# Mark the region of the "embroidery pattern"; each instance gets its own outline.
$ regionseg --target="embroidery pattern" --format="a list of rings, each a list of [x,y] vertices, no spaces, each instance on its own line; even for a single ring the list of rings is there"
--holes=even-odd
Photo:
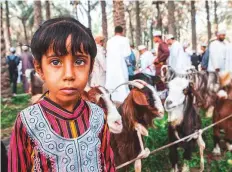
[[[59,135],[53,131],[44,115],[42,110],[39,104],[36,104],[22,111],[20,115],[23,123],[26,127],[27,131],[31,138],[36,144],[36,148],[43,154],[53,160],[57,171],[66,171],[70,172],[75,171],[75,172],[88,171],[90,172],[101,171],[100,148],[100,140],[98,136],[102,129],[104,125],[104,112],[98,106],[91,103],[87,102],[90,108],[91,112],[89,122],[90,120],[90,126],[88,130],[83,134],[77,138],[72,139],[64,138]]]

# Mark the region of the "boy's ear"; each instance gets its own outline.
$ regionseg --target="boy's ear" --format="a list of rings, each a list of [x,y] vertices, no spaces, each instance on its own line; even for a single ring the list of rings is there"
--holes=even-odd
[[[45,80],[44,76],[41,65],[37,60],[32,61],[34,62],[35,71],[39,74],[40,78],[44,81]]]

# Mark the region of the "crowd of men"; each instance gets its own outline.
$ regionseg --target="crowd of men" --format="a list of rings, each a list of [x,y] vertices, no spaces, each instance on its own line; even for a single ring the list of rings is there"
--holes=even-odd
[[[21,46],[22,52],[20,56],[16,55],[16,49],[13,47],[10,48],[10,56],[9,54],[6,58],[6,61],[8,65],[10,80],[12,87],[12,92],[14,96],[16,95],[17,91],[17,81],[22,81],[23,85],[23,89],[24,93],[29,93],[31,92],[30,75],[32,70],[34,70],[33,57],[29,50],[29,46],[25,45]]]
[[[170,34],[165,36],[165,41],[160,31],[155,31],[153,34],[153,41],[158,45],[156,49],[149,50],[145,45],[140,45],[136,48],[132,45],[130,43],[129,39],[124,36],[124,32],[122,26],[117,26],[115,29],[115,35],[106,42],[105,37],[100,35],[95,37],[95,41],[97,46],[97,54],[92,73],[89,79],[89,86],[93,87],[96,86],[101,86],[105,87],[109,90],[112,90],[121,84],[133,79],[133,76],[139,73],[142,73],[148,76],[160,76],[161,72],[161,67],[164,65],[169,65],[178,73],[183,73],[193,65],[197,70],[218,71],[228,71],[232,72],[232,43],[225,42],[226,32],[220,29],[217,33],[216,38],[210,41],[209,45],[205,44],[206,43],[201,44],[201,51],[198,55],[194,50],[190,54],[187,50],[188,45],[179,43],[174,36]],[[24,93],[31,93],[30,80],[30,75],[34,68],[32,55],[29,51],[29,47],[25,45],[22,46],[22,53],[19,57],[15,54],[16,50],[12,46],[10,49],[11,54],[6,59],[9,66],[10,79],[13,86],[13,90],[14,96],[17,92],[17,88],[18,68],[21,60],[22,67],[21,72],[21,79],[23,82]],[[122,102],[127,96],[129,92],[129,88],[126,84],[117,89],[112,95],[112,99],[115,101]],[[161,92],[166,89],[166,84],[160,82],[156,84],[156,89]]]
[[[185,73],[186,70],[194,66],[197,70],[218,71],[228,71],[232,72],[232,44],[225,41],[226,33],[224,30],[219,30],[216,35],[216,38],[210,41],[208,45],[204,43],[201,44],[201,52],[197,54],[196,51],[188,52],[187,49],[188,45],[179,43],[174,36],[170,34],[165,36],[165,41],[160,31],[155,31],[153,34],[153,41],[158,44],[157,49],[152,49],[150,52],[145,45],[140,45],[136,48],[132,45],[130,46],[129,39],[124,36],[123,29],[120,25],[115,28],[115,35],[106,42],[106,47],[104,50],[104,44],[105,40],[103,36],[97,36],[95,38],[98,50],[92,75],[90,79],[90,86],[99,86],[97,85],[105,86],[107,89],[112,90],[121,84],[131,79],[135,74],[142,73],[151,76],[160,76],[161,68],[164,65],[169,65],[178,73]],[[121,102],[125,99],[129,92],[129,88],[127,85],[123,85],[112,94],[112,100]],[[167,86],[161,82],[155,85],[158,91],[163,91]]]

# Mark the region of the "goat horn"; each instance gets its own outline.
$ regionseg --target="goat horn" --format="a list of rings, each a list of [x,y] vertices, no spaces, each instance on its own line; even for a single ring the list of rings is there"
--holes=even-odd
[[[131,85],[136,87],[140,89],[141,89],[145,86],[140,83],[132,81],[128,81],[128,82],[123,83],[117,86],[111,93],[111,94],[115,92],[118,88],[124,85]]]

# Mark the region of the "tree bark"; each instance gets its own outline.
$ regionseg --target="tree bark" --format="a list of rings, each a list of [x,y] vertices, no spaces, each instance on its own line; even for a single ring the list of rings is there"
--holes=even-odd
[[[176,37],[176,33],[175,22],[175,18],[174,14],[175,10],[175,6],[174,1],[168,1],[168,30],[169,34],[171,34],[175,37]]]
[[[125,14],[124,5],[123,1],[113,1],[113,14],[114,24],[115,28],[117,26],[122,26],[124,30],[124,33],[126,33],[126,27]]]
[[[192,49],[196,51],[197,40],[196,33],[196,17],[195,19],[196,15],[195,2],[196,1],[191,1],[191,19],[192,33]]]
[[[210,19],[209,6],[209,2],[207,1],[205,1],[205,5],[207,16],[207,23],[208,37],[208,43],[211,38],[211,24]]]
[[[23,27],[24,33],[25,43],[28,44],[28,39],[26,27],[26,23],[25,19],[21,19],[21,20]]]
[[[130,30],[131,42],[133,46],[134,44],[134,36],[133,31],[134,31],[132,23],[131,12],[130,10],[126,11],[128,12],[129,20],[129,24]]]
[[[46,17],[46,21],[47,20],[51,18],[50,3],[49,1],[45,1]]]
[[[103,0],[99,2],[101,3],[102,16],[102,28],[103,34],[105,38],[105,40],[108,40],[108,29],[107,31],[108,27],[107,22],[106,7],[106,2],[107,1]]]
[[[6,48],[7,50],[12,46],[11,41],[10,25],[9,13],[9,9],[8,2],[7,0],[5,1],[5,5],[6,9],[5,7],[6,12],[5,10],[6,16],[6,30],[7,28],[6,37],[7,35],[6,42]]]
[[[91,14],[90,16],[91,8],[91,3],[90,5],[91,1],[88,1],[88,9],[87,13],[88,17],[88,24],[90,31],[91,29]]]
[[[34,0],[34,28],[37,29],[40,25],[42,22],[42,16],[41,1],[40,0],[36,0],[35,2]]]
[[[156,27],[158,31],[159,29],[162,33],[162,19],[160,9],[160,4],[164,2],[158,2],[160,1],[156,2],[155,1],[157,12],[157,27]]]
[[[218,31],[218,22],[217,9],[217,4],[216,0],[214,2],[214,22],[216,26],[216,31]]]
[[[140,15],[140,10],[139,1],[136,1],[136,44],[138,47],[141,43],[141,30]]]
[[[2,2],[0,5],[1,20],[0,18],[1,26],[1,97],[5,99],[10,99],[10,98],[12,95],[10,84],[9,74],[8,70],[8,66],[6,62],[6,52],[5,41],[3,35],[4,35],[3,22],[3,11]]]

